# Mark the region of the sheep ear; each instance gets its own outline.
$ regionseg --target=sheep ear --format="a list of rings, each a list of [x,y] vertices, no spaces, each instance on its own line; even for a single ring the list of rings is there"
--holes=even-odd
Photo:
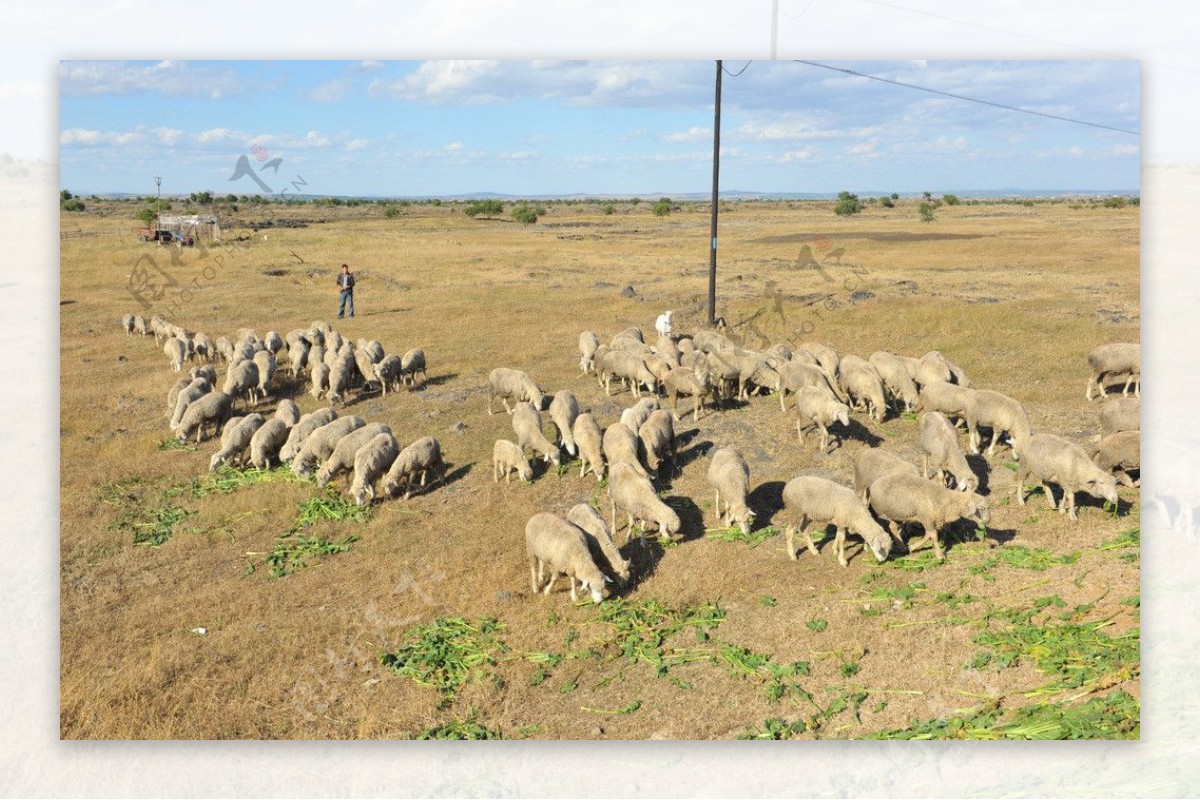
[[[602,575],[604,583],[611,584],[614,582],[606,575]]]

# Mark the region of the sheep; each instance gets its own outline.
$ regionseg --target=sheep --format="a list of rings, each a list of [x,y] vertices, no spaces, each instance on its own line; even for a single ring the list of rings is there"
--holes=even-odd
[[[255,353],[261,349],[256,342],[242,341],[234,345],[233,352],[230,362],[231,366],[244,361],[249,361],[253,359]]]
[[[286,426],[290,428],[299,422],[300,418],[300,412],[295,402],[288,398],[284,398],[278,403],[274,418],[278,419],[284,422]]]
[[[344,345],[348,343],[341,334],[331,329],[325,333],[325,346],[331,351],[336,352],[340,350]]]
[[[142,316],[135,314],[132,320],[134,333],[144,336],[149,335],[151,332],[146,321]]]
[[[674,341],[675,347],[678,349],[680,358],[680,365],[682,365],[682,358],[685,354],[696,352],[696,347],[694,341],[691,337],[684,336]]]
[[[1133,431],[1140,430],[1140,397],[1121,396],[1106,400],[1101,405],[1099,416],[1102,437],[1124,431]]]
[[[836,375],[840,361],[840,356],[834,348],[817,342],[804,342],[794,349],[794,354],[807,353],[816,359],[817,363],[830,375]]]
[[[1016,479],[1016,490],[1018,503],[1025,506],[1024,485],[1031,476],[1040,482],[1051,507],[1069,515],[1070,520],[1077,521],[1075,493],[1081,491],[1114,504],[1118,503],[1115,477],[1096,465],[1081,446],[1054,434],[1038,433],[1025,438],[1018,443],[1017,451],[1020,456]],[[1064,495],[1060,504],[1056,504],[1048,483],[1056,483],[1062,488]]]
[[[1085,396],[1088,401],[1092,401],[1092,391],[1095,386],[1100,396],[1104,396],[1107,390],[1105,384],[1105,379],[1125,377],[1122,395],[1128,394],[1131,383],[1134,387],[1134,395],[1140,397],[1140,345],[1136,343],[1115,343],[1102,345],[1093,349],[1087,357],[1093,373],[1088,379]]]
[[[777,371],[767,363],[768,358],[765,354],[744,349],[734,345],[710,353],[708,366],[723,377],[737,378],[738,384],[737,399],[748,399],[747,384],[757,375],[760,383],[765,382],[769,388],[778,389],[780,381]]]
[[[339,474],[353,469],[357,451],[381,433],[391,434],[392,430],[388,425],[381,423],[370,423],[356,429],[342,437],[317,471],[316,479],[318,488],[323,487]]]
[[[493,472],[494,482],[498,482],[501,475],[503,475],[505,482],[509,482],[511,473],[515,471],[519,480],[526,481],[532,480],[533,473],[531,465],[523,450],[518,444],[506,439],[500,439],[495,442],[493,450]]]
[[[738,451],[730,447],[717,448],[713,455],[706,476],[708,483],[715,488],[715,500],[714,507],[721,522],[725,525],[737,524],[743,534],[748,534],[756,514],[748,507],[747,500],[749,489],[749,469],[744,459]]]
[[[311,370],[316,364],[324,364],[328,366],[325,361],[326,354],[326,350],[323,345],[314,343],[309,346],[309,350],[306,360],[306,366]]]
[[[427,436],[417,440],[402,450],[393,462],[383,479],[381,490],[386,496],[394,495],[403,484],[405,488],[405,500],[411,496],[413,479],[419,472],[421,488],[425,486],[428,473],[435,470],[444,473],[445,465],[438,440]]]
[[[189,371],[189,375],[193,380],[197,378],[203,378],[208,381],[210,385],[215,385],[217,380],[217,372],[213,366],[206,364],[201,366],[193,367]]]
[[[867,361],[857,356],[847,355],[839,362],[838,381],[847,394],[854,402],[855,408],[865,405],[871,417],[878,422],[882,422],[886,413],[887,405],[884,395],[882,382],[877,372]]]
[[[373,376],[380,384],[384,397],[390,387],[394,392],[403,382],[403,376],[401,370],[401,358],[394,354],[389,354],[379,362],[372,365]]]
[[[1030,434],[1030,425],[1024,408],[1020,402],[999,392],[983,389],[976,389],[970,396],[970,401],[966,408],[970,450],[971,454],[978,454],[980,447],[979,427],[990,427],[993,431],[992,439],[987,450],[987,455],[993,455],[995,446],[1003,433],[1007,433],[1014,448],[1014,453],[1019,442]]]
[[[356,451],[353,461],[354,476],[350,489],[350,493],[357,506],[363,506],[366,501],[375,499],[375,484],[386,472],[398,457],[400,447],[394,436],[389,431],[379,433]]]
[[[631,392],[637,397],[641,396],[640,386],[645,385],[654,393],[658,381],[646,365],[641,355],[623,350],[610,349],[597,359],[598,374],[601,376],[606,395],[611,395],[611,381],[614,376],[620,378],[624,384],[627,380]]]
[[[175,372],[180,372],[187,355],[187,344],[184,340],[173,336],[166,339],[163,345],[163,350],[170,360],[171,364],[171,369]]]
[[[288,359],[292,377],[297,379],[309,363],[310,347],[303,339],[298,339],[288,345]]]
[[[229,417],[220,428],[220,447],[224,447],[231,442],[237,427],[245,417],[238,415]]]
[[[331,369],[338,359],[339,355],[339,350],[331,347],[324,350],[321,355],[321,362]],[[312,359],[310,359],[311,364]]]
[[[655,325],[655,329],[659,333],[660,337],[669,337],[673,330],[672,323],[673,311],[669,310],[657,317]]]
[[[172,337],[166,320],[159,314],[155,314],[151,319],[149,324],[156,340],[156,345],[162,345],[164,339]]]
[[[120,321],[121,329],[125,331],[128,336],[132,336],[134,331],[134,314],[127,314],[122,316]]]
[[[374,340],[359,339],[357,343],[358,348],[366,352],[373,364],[377,364],[385,358],[386,354],[381,342]]]
[[[310,394],[318,401],[329,392],[330,385],[329,381],[330,373],[330,368],[325,364],[321,362],[317,362],[312,365],[310,383],[311,383]]]
[[[348,416],[335,419],[313,430],[305,439],[303,444],[291,461],[291,470],[298,476],[306,474],[329,458],[341,438],[364,426],[365,422],[358,416]]]
[[[640,328],[636,326],[632,326],[625,329],[614,336],[614,340],[618,338],[627,337],[635,339],[640,342],[644,342],[644,336]]]
[[[864,503],[868,501],[869,486],[880,477],[895,472],[902,472],[918,476],[920,472],[914,464],[887,451],[877,448],[870,448],[859,451],[853,458],[854,488]]]
[[[962,370],[943,356],[939,351],[930,351],[920,358],[913,378],[914,382],[923,388],[927,384],[938,382],[946,382],[969,389],[970,383]]]
[[[660,406],[657,397],[644,398],[622,412],[620,422],[632,431],[636,433],[654,411],[659,410]]]
[[[329,387],[328,396],[331,403],[335,405],[341,404],[358,373],[358,368],[353,353],[344,354],[338,354],[329,370]]]
[[[375,379],[374,364],[368,352],[359,348],[352,351],[352,359],[354,364],[353,375],[351,379],[351,385],[358,385],[361,379],[361,393],[367,393]]]
[[[793,362],[779,363],[777,371],[780,376],[780,380],[778,392],[782,411],[786,411],[785,397],[789,393],[798,393],[800,389],[808,386],[826,390],[844,403],[849,399],[836,381],[831,379],[827,373],[819,366]]]
[[[289,433],[289,425],[277,416],[268,420],[254,432],[250,442],[250,461],[253,467],[262,470],[270,469],[273,463],[279,463],[279,452],[286,440]]]
[[[700,331],[693,336],[692,341],[695,349],[708,353],[712,353],[725,348],[734,346],[733,342],[723,335],[714,331]]]
[[[675,456],[675,433],[670,412],[662,409],[654,411],[638,429],[638,437],[641,442],[646,466],[658,477],[660,467],[665,460],[671,459],[673,467]]]
[[[796,561],[794,538],[797,529],[804,538],[807,549],[814,555],[819,555],[808,529],[809,523],[813,522],[822,527],[832,524],[836,527],[836,548],[839,564],[844,567],[849,566],[845,553],[846,532],[852,531],[860,535],[878,562],[886,560],[891,550],[891,541],[880,525],[874,520],[866,506],[853,490],[824,478],[813,476],[800,476],[786,482],[782,494],[785,510],[791,516],[785,529],[786,545],[789,558]]]
[[[907,411],[912,409],[917,400],[918,390],[906,367],[905,362],[899,357],[887,351],[878,351],[869,356],[869,362],[878,374],[887,393]]]
[[[598,553],[607,563],[618,580],[628,582],[630,575],[630,561],[623,557],[616,546],[609,528],[598,511],[589,504],[579,503],[569,510],[566,519],[583,531],[594,558]]]
[[[554,395],[549,406],[550,417],[558,432],[558,437],[566,451],[572,456],[577,455],[577,448],[573,434],[573,425],[579,414],[579,407],[578,402],[573,393],[568,390],[561,390]]]
[[[1131,487],[1140,486],[1140,479],[1134,480],[1128,472],[1136,470],[1140,472],[1140,430],[1130,430],[1111,434],[1103,438],[1093,449],[1091,455],[1094,462],[1102,469],[1113,474],[1121,484]]]
[[[210,473],[214,471],[223,464],[240,465],[246,460],[253,435],[267,422],[261,413],[253,413],[244,417],[230,434],[229,438],[222,437],[222,446],[211,458],[209,468]]]
[[[648,478],[648,474],[643,467],[638,456],[638,446],[639,440],[636,433],[630,431],[628,427],[620,423],[614,423],[604,430],[602,442],[603,453],[610,470],[619,462],[627,463],[640,475]]]
[[[654,347],[654,352],[673,368],[680,365],[681,351],[673,339],[669,336],[660,336]]]
[[[923,456],[921,477],[930,478],[931,469],[936,471],[937,480],[944,483],[947,473],[954,477],[954,487],[964,492],[974,492],[978,486],[978,479],[969,466],[959,442],[956,429],[942,413],[934,411],[922,413],[919,422],[919,438]]]
[[[258,369],[259,376],[258,387],[258,391],[261,397],[265,398],[269,395],[270,383],[276,368],[276,359],[273,353],[269,349],[265,349],[255,353],[253,360]]]
[[[805,386],[796,393],[797,430],[798,438],[802,446],[806,437],[804,431],[815,426],[820,434],[819,450],[823,453],[827,452],[830,439],[828,428],[836,421],[845,427],[849,425],[849,407],[839,401],[825,390],[809,386]]]
[[[547,462],[558,468],[561,462],[558,448],[545,437],[542,431],[540,414],[531,403],[523,402],[518,404],[514,410],[512,418],[512,426],[518,437],[518,444],[523,449],[531,448]]]
[[[593,371],[595,367],[594,358],[596,352],[600,345],[599,337],[593,331],[584,331],[579,334],[578,345],[581,356],[579,363],[581,374],[587,374]]]
[[[263,339],[265,348],[274,355],[278,353],[284,347],[284,341],[280,333],[272,330],[267,332]]]
[[[196,377],[189,375],[189,377],[182,377],[172,386],[167,395],[166,408],[166,418],[171,419],[175,410],[179,393],[188,386]]]
[[[232,362],[234,354],[232,342],[226,336],[219,336],[215,341],[214,346],[215,352],[221,359],[227,363]]]
[[[965,517],[985,526],[990,518],[986,500],[976,493],[966,493],[948,489],[939,483],[902,472],[897,472],[883,476],[872,483],[868,490],[870,508],[887,523],[888,531],[900,543],[900,528],[905,523],[913,522],[921,524],[925,532],[924,540],[931,541],[937,559],[944,560],[944,553],[939,538],[939,530],[949,523]]]
[[[225,392],[213,391],[205,394],[190,404],[184,413],[177,428],[179,441],[185,442],[194,431],[198,445],[201,441],[206,427],[212,423],[214,430],[219,430],[221,426],[231,415],[232,397]]]
[[[280,452],[280,461],[285,462],[291,461],[300,450],[308,436],[316,429],[338,418],[337,410],[330,406],[302,416],[298,422],[291,429],[287,440]]]
[[[235,332],[238,342],[254,343],[261,342],[262,340],[254,329],[248,328],[240,328]]]
[[[577,416],[572,427],[572,433],[581,461],[580,477],[583,478],[589,468],[596,477],[598,481],[602,480],[606,472],[606,463],[604,457],[602,443],[602,433],[592,414],[587,411]]]
[[[566,575],[569,581],[572,601],[577,600],[576,579],[589,592],[594,603],[600,603],[604,599],[606,579],[591,557],[584,532],[573,524],[549,512],[541,512],[530,518],[526,526],[526,545],[533,593],[549,594],[560,575]],[[546,569],[549,573],[549,581],[543,589],[541,582]]]
[[[611,531],[616,532],[616,508],[621,508],[628,518],[626,541],[630,538],[635,521],[656,524],[660,539],[670,538],[680,530],[680,521],[676,512],[658,498],[648,477],[640,473],[633,465],[626,462],[611,463],[607,489],[612,511]]]
[[[404,354],[401,359],[401,375],[411,386],[415,387],[416,383],[416,373],[419,371],[422,375],[423,381],[427,380],[426,363],[426,357],[424,351],[420,349],[411,349]]]
[[[677,400],[680,395],[689,395],[694,397],[693,421],[698,420],[699,411],[703,408],[705,396],[709,393],[712,387],[710,376],[705,361],[693,368],[681,366],[671,370],[663,384],[670,402],[670,406],[674,419],[678,422],[680,418],[677,408]]]
[[[918,414],[928,411],[938,411],[949,417],[956,417],[965,421],[974,390],[943,381],[932,381],[922,386],[913,410]]]
[[[170,429],[175,430],[179,424],[188,406],[205,394],[211,391],[211,386],[205,378],[195,378],[187,386],[178,393],[175,408],[169,424]]]
[[[495,368],[489,375],[489,384],[490,388],[488,406],[489,415],[493,414],[494,398],[501,397],[506,413],[513,413],[508,401],[532,403],[535,408],[540,410],[543,400],[543,394],[528,374],[519,370],[506,368]]]
[[[257,364],[252,360],[245,360],[235,363],[230,367],[222,390],[236,399],[246,396],[248,404],[253,404],[255,392],[259,385],[259,372]]]
[[[647,371],[654,377],[654,387],[660,386],[665,379],[671,369],[678,365],[672,363],[665,358],[653,352],[642,353],[642,359]]]

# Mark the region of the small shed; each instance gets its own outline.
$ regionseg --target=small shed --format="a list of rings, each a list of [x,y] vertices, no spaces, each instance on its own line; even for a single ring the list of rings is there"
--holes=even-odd
[[[220,226],[217,217],[212,215],[164,215],[159,218],[159,229],[170,231],[177,234],[177,238],[185,238],[190,236],[194,239],[206,239],[210,241],[220,241]]]

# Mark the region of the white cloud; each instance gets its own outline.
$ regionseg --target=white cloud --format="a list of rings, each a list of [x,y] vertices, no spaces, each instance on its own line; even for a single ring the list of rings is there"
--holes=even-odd
[[[371,72],[383,69],[385,65],[383,61],[375,60],[365,60],[360,62],[358,69],[363,72]]]
[[[179,129],[167,127],[159,127],[152,130],[161,142],[169,146],[177,144],[183,136],[183,131]]]
[[[306,95],[309,99],[315,102],[333,102],[341,99],[348,94],[352,86],[350,80],[343,78],[338,78],[312,88]]]
[[[111,94],[154,93],[178,96],[203,96],[219,98],[242,93],[248,88],[234,69],[196,66],[186,62],[165,61],[153,62],[121,61],[67,61],[60,64],[60,93],[65,96],[91,96]]]
[[[225,141],[236,140],[243,140],[247,137],[244,133],[221,127],[203,131],[196,135],[195,139],[200,144],[208,144]]]
[[[449,152],[461,152],[463,149],[463,144],[460,142],[452,142],[445,145],[444,149]]]
[[[346,150],[351,151],[364,149],[369,143],[369,141],[365,139],[353,139],[346,143],[345,148]]]
[[[694,126],[685,131],[666,134],[660,137],[663,141],[674,142],[686,142],[690,143],[712,139],[712,129],[700,126]]]
[[[75,143],[92,145],[102,143],[104,134],[100,131],[76,128],[72,128],[63,131],[60,135],[60,144],[62,145],[77,144]]]
[[[816,152],[812,148],[806,147],[786,152],[779,156],[777,160],[781,163],[787,163],[810,160]]]

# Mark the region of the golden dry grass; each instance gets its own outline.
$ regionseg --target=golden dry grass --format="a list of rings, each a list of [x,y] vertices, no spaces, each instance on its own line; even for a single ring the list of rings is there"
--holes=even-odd
[[[423,346],[431,364],[426,387],[357,401],[347,412],[388,423],[404,443],[426,434],[441,440],[454,479],[424,495],[380,504],[366,523],[323,523],[306,534],[359,537],[347,552],[326,556],[283,578],[271,579],[262,561],[315,486],[277,481],[198,498],[163,494],[204,474],[214,446],[166,451],[165,394],[176,378],[152,338],[126,338],[116,320],[137,309],[126,280],[138,257],[149,254],[166,268],[169,250],[128,236],[130,207],[90,204],[87,215],[64,215],[63,229],[102,234],[64,241],[61,256],[61,733],[64,738],[395,738],[468,716],[504,735],[543,738],[718,738],[738,736],[770,717],[809,718],[815,705],[792,696],[772,702],[760,684],[703,661],[670,670],[686,689],[641,664],[599,689],[621,666],[591,603],[572,606],[565,593],[531,598],[523,549],[524,522],[534,513],[603,497],[593,478],[540,472],[531,484],[495,485],[491,478],[491,442],[512,435],[506,415],[486,415],[486,375],[496,365],[525,369],[548,391],[569,387],[607,425],[629,401],[578,375],[577,334],[589,328],[605,339],[630,324],[652,330],[656,314],[675,308],[677,330],[696,330],[705,318],[709,217],[698,208],[656,219],[644,205],[605,217],[596,205],[556,206],[535,226],[466,218],[452,207],[413,207],[389,221],[378,210],[274,209],[273,214],[332,220],[297,229],[227,230],[223,248],[183,251],[171,274],[198,287],[176,310],[157,305],[172,321],[215,337],[243,327],[284,332],[326,318],[348,337],[379,338],[390,353]],[[1087,619],[1114,616],[1113,631],[1135,627],[1137,610],[1119,603],[1139,591],[1137,561],[1097,547],[1137,524],[1138,492],[1124,489],[1120,518],[1085,504],[1078,524],[1067,523],[1035,496],[1024,509],[1014,505],[1007,450],[989,462],[993,541],[950,543],[947,565],[915,574],[856,554],[844,570],[829,551],[788,561],[779,536],[753,548],[700,532],[715,525],[702,453],[709,442],[737,446],[748,459],[767,525],[782,481],[811,468],[847,478],[856,438],[826,458],[796,447],[793,418],[770,397],[680,424],[687,464],[666,490],[689,527],[686,542],[638,562],[642,576],[626,599],[679,606],[718,602],[726,616],[712,637],[812,669],[798,681],[823,709],[836,697],[867,691],[858,714],[837,712],[804,736],[857,737],[991,701],[1017,708],[1048,678],[1026,661],[1006,670],[969,669],[984,612],[1056,594],[1070,607],[1094,602]],[[940,208],[936,223],[922,225],[910,203],[837,219],[825,203],[729,205],[721,224],[719,312],[741,332],[750,316],[767,339],[814,338],[863,357],[880,348],[917,355],[936,348],[965,368],[975,383],[1024,400],[1034,427],[1084,441],[1098,429],[1095,405],[1083,401],[1087,352],[1098,343],[1138,339],[1138,210],[984,205]],[[468,683],[447,708],[435,693],[380,666],[415,626],[448,616],[499,618],[509,651],[493,669],[496,680]],[[120,519],[172,504],[191,512],[161,547],[136,546]],[[980,571],[997,545],[1082,555],[1042,572],[999,565]],[[856,427],[903,454],[916,453],[915,421],[894,417],[880,425],[855,414]],[[333,273],[344,260],[358,273],[358,317],[337,322]],[[589,648],[600,655],[562,662],[536,687],[529,654]],[[1086,691],[1138,690],[1136,670]],[[796,264],[806,244],[832,280]],[[977,599],[953,612],[938,596],[967,593]],[[919,581],[907,605],[892,594]],[[318,406],[303,392],[295,398],[305,412]]]

